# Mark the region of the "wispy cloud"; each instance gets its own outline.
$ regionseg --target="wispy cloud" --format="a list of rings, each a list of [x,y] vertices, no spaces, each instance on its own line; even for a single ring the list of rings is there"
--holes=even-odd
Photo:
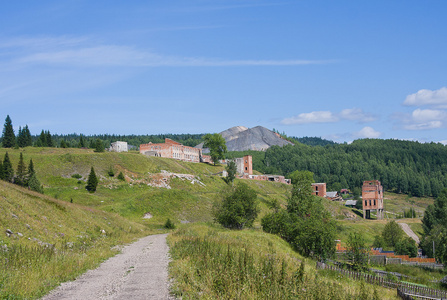
[[[48,37],[42,38],[20,38],[7,41],[0,41],[0,48],[13,48],[18,49],[15,56],[11,58],[11,63],[26,64],[43,64],[76,66],[80,67],[99,66],[149,67],[158,67],[162,66],[179,67],[208,67],[245,66],[292,66],[335,63],[335,60],[313,60],[297,59],[283,60],[267,59],[255,60],[251,59],[239,60],[199,57],[170,56],[161,54],[131,46],[94,44],[90,39],[85,37],[73,38],[62,37],[58,38]]]
[[[407,96],[403,104],[409,106],[426,106],[424,105],[432,106],[440,108],[447,108],[447,87],[443,87],[437,90],[430,90],[424,89],[420,90],[416,93]]]
[[[288,118],[283,119],[280,123],[287,125],[301,124],[318,123],[327,123],[336,122],[339,120],[332,112],[328,111],[313,111],[315,112],[306,113],[302,113],[296,116]]]
[[[329,111],[316,111],[308,113],[302,113],[296,116],[285,118],[281,121],[282,124],[289,125],[299,124],[318,123],[328,123],[337,122],[343,120],[354,121],[360,123],[365,123],[374,121],[377,118],[371,114],[363,112],[363,110],[359,108],[353,108],[351,109],[345,109],[338,113],[334,113]]]

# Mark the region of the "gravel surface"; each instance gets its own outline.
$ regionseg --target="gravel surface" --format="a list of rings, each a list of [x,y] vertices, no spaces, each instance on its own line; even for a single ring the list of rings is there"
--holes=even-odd
[[[408,224],[404,223],[398,223],[406,234],[414,240],[418,245],[420,241],[418,237],[411,229]]]
[[[176,299],[169,295],[168,273],[167,269],[169,260],[166,238],[167,234],[161,234],[148,236],[124,247],[121,254],[115,256],[102,263],[98,268],[87,272],[74,281],[64,283],[42,299],[44,300],[55,299],[80,299],[84,300],[91,299]]]

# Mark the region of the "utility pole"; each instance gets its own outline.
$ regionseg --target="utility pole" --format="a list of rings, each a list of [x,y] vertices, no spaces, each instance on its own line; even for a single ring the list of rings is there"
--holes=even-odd
[[[433,256],[435,259],[435,243],[433,240]]]

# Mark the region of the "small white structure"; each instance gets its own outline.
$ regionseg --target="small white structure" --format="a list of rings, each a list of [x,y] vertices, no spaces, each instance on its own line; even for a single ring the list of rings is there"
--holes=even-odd
[[[109,151],[120,152],[128,152],[128,146],[127,142],[117,141],[113,143],[111,143],[111,147],[110,147]]]

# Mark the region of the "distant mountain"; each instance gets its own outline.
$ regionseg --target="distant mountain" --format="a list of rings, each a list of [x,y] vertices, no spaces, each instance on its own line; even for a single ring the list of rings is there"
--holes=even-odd
[[[270,147],[274,145],[282,146],[287,145],[293,145],[292,143],[282,138],[276,133],[264,127],[260,126],[255,127],[250,129],[246,127],[242,126],[235,126],[224,131],[220,133],[226,141],[228,151],[243,151],[247,150],[264,151]],[[196,146],[198,148],[203,148],[203,143]],[[203,153],[207,153],[207,149],[204,149]]]

